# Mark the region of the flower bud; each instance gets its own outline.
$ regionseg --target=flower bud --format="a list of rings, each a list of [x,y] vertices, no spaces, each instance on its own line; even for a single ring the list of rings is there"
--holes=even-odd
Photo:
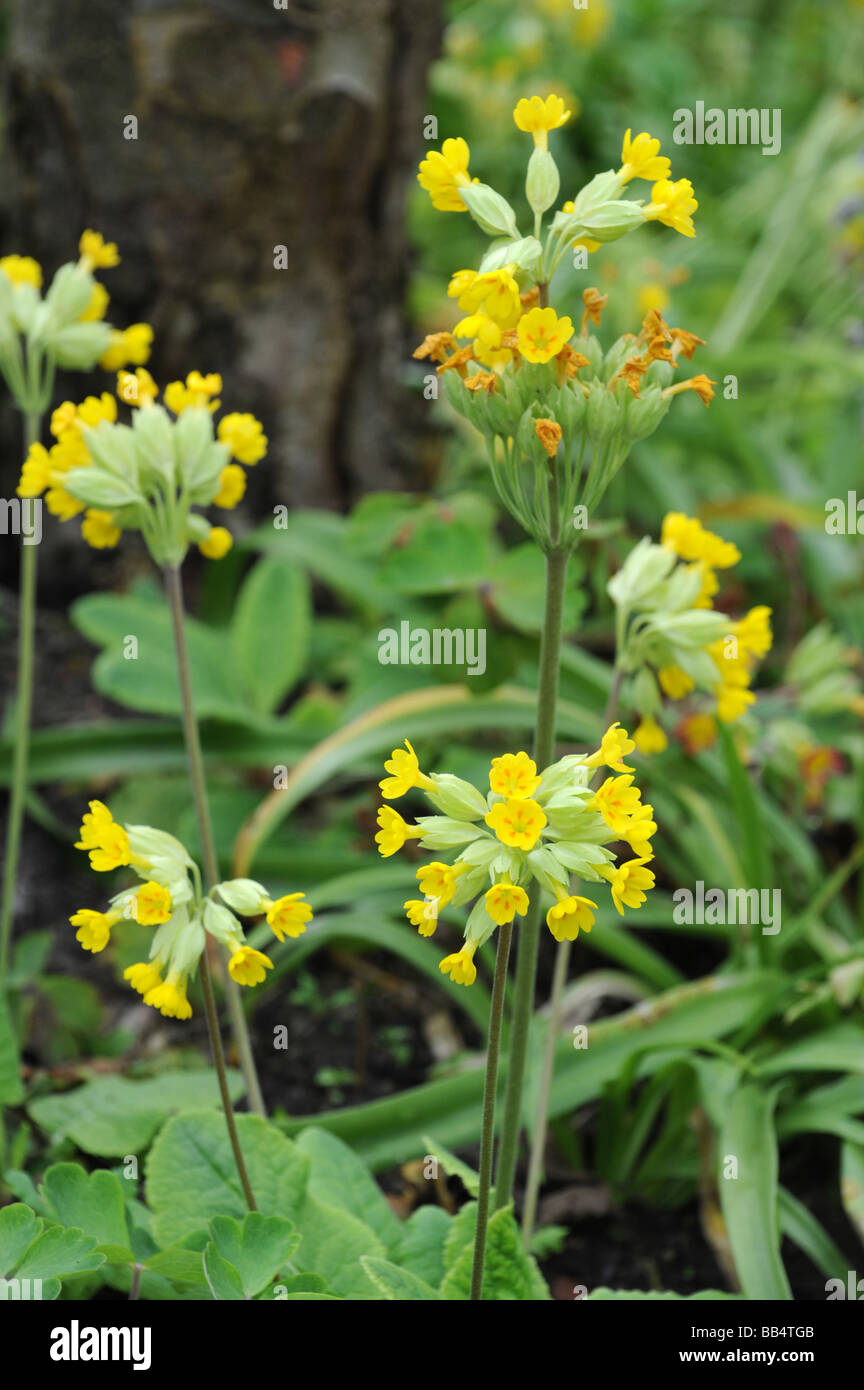
[[[529,162],[526,180],[526,198],[535,214],[543,214],[557,199],[560,188],[560,177],[556,162],[549,149],[536,146],[533,151]]]

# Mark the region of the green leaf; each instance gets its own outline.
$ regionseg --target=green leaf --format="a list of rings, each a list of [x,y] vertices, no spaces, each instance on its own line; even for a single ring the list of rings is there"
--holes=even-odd
[[[132,1259],[125,1207],[125,1200],[120,1181],[115,1173],[103,1169],[88,1173],[77,1163],[60,1163],[49,1168],[45,1175],[43,1193],[62,1226],[79,1228],[87,1235],[95,1238],[100,1247],[115,1247],[105,1252],[113,1259]]]
[[[166,1249],[149,1256],[142,1262],[147,1269],[173,1282],[184,1284],[202,1285],[206,1283],[201,1251],[180,1245],[172,1245]]]
[[[278,707],[306,669],[310,637],[310,599],[307,579],[291,561],[272,558],[263,560],[253,567],[238,595],[230,630],[230,663],[241,676],[250,706],[260,714],[269,714]]]
[[[826,1276],[843,1278],[851,1263],[837,1246],[817,1219],[791,1192],[781,1186],[778,1193],[778,1207],[781,1232],[796,1244]]]
[[[412,527],[406,528],[407,532],[382,561],[378,579],[395,594],[429,594],[446,593],[482,584],[488,575],[489,541],[471,522],[439,515],[427,515]]]
[[[42,1097],[30,1103],[28,1113],[35,1122],[50,1133],[54,1140],[69,1136],[83,1152],[105,1157],[119,1157],[143,1151],[160,1126],[173,1112],[195,1106],[220,1104],[217,1079],[210,1068],[164,1074],[147,1080],[131,1080],[120,1076],[100,1077],[62,1095]],[[228,1088],[235,1099],[244,1093],[240,1073],[230,1071]]]
[[[284,557],[307,569],[312,576],[330,588],[354,608],[366,613],[376,613],[386,611],[392,603],[392,593],[376,579],[375,569],[346,546],[346,519],[333,513],[299,509],[287,518],[287,526],[277,530],[269,520],[244,537],[243,545],[277,557]]]
[[[296,1145],[310,1160],[308,1190],[311,1195],[329,1206],[350,1212],[376,1233],[387,1251],[393,1255],[400,1249],[405,1227],[396,1216],[368,1169],[349,1147],[335,1136],[320,1128],[310,1126],[297,1136]]]
[[[238,1274],[242,1297],[249,1299],[253,1297],[269,1284],[296,1249],[300,1238],[289,1220],[278,1216],[265,1216],[259,1212],[248,1212],[241,1223],[229,1217],[215,1217],[210,1224],[211,1240],[205,1248],[204,1263],[212,1287],[213,1282],[208,1269],[208,1255],[216,1254]]]
[[[542,554],[532,542],[526,542],[508,551],[496,560],[489,573],[487,600],[504,621],[520,632],[533,635],[542,631],[545,608],[545,564]],[[585,605],[586,599],[579,566],[572,564],[564,601],[563,632],[569,633],[575,630]]]
[[[482,1297],[483,1301],[549,1301],[551,1296],[534,1259],[525,1249],[510,1206],[495,1213],[488,1222]],[[469,1300],[474,1249],[472,1240],[466,1246],[443,1280],[440,1291],[441,1298],[447,1300]]]
[[[399,1258],[402,1268],[414,1274],[434,1288],[438,1288],[445,1275],[444,1247],[454,1220],[442,1207],[430,1206],[420,1206],[411,1216],[406,1224]]]
[[[790,1300],[792,1296],[780,1253],[780,1233],[778,1215],[778,1155],[773,1120],[776,1093],[753,1083],[738,1087],[732,1096],[717,1148],[723,1165],[730,1156],[737,1160],[737,1177],[726,1177],[721,1168],[719,1183],[722,1209],[742,1290],[746,1298],[752,1300]]]
[[[0,1209],[0,1277],[9,1277],[20,1259],[42,1230],[45,1223],[24,1203],[13,1203]]]
[[[105,1256],[96,1250],[96,1240],[77,1229],[53,1226],[42,1232],[29,1247],[14,1272],[14,1277],[20,1279],[41,1279],[43,1283],[88,1271],[97,1269],[105,1263]]]
[[[97,690],[129,708],[168,715],[180,715],[181,705],[170,615],[162,598],[149,593],[123,595],[93,594],[76,601],[69,612],[77,629],[103,649],[93,668],[93,682]],[[225,634],[186,617],[186,631],[193,689],[198,717],[217,717],[241,720],[249,714],[240,689],[238,670],[229,656]],[[137,656],[134,660],[123,655],[128,637],[137,638]]]
[[[845,1142],[841,1150],[841,1197],[848,1219],[863,1245],[864,1243],[864,1145]]]
[[[243,1301],[245,1297],[238,1271],[217,1253],[214,1243],[209,1242],[203,1254],[203,1266],[208,1285],[215,1300],[222,1301]]]
[[[440,1297],[437,1291],[417,1275],[384,1259],[365,1256],[360,1261],[373,1282],[381,1291],[386,1299],[392,1301],[439,1301]]]
[[[0,994],[0,1106],[10,1106],[19,1104],[25,1096],[20,1074],[20,1065],[17,1042],[8,1007],[5,994]]]
[[[838,1071],[864,1073],[864,1031],[851,1023],[841,1023],[792,1044],[757,1064],[756,1071],[762,1077],[783,1077],[791,1071]]]

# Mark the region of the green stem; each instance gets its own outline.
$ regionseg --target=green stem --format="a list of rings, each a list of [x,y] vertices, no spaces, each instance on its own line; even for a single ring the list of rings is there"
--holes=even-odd
[[[503,1014],[507,973],[512,933],[512,923],[505,923],[499,928],[492,996],[483,1098],[477,1219],[470,1293],[470,1299],[476,1301],[482,1299],[482,1287],[494,1152],[494,1120]]]
[[[561,1027],[563,995],[568,975],[572,942],[565,939],[557,947],[542,1068],[523,1207],[522,1229],[525,1246],[529,1247],[534,1228],[548,1127],[548,1113],[556,1046]],[[613,722],[617,711],[623,672],[619,665],[615,672],[603,718],[601,733]]]
[[[520,931],[504,1118],[502,1123],[495,1194],[495,1210],[511,1202],[519,1141],[523,1086],[529,1032],[533,1011],[540,926],[540,895],[536,893]],[[534,758],[539,768],[544,768],[553,760],[564,598],[569,553],[567,549],[552,548],[546,553],[546,582],[544,623],[541,646]]]
[[[18,663],[12,776],[8,808],[0,921],[0,985],[5,985],[8,968],[12,920],[27,784],[28,760],[32,712],[37,578],[37,548],[35,544],[25,544],[22,537],[20,552],[20,587],[19,600]],[[25,452],[38,440],[41,429],[41,412],[30,411],[23,415],[23,429]]]
[[[196,810],[207,891],[211,890],[219,880],[218,864],[209,805],[198,724],[195,712],[185,628],[182,583],[179,567],[165,566],[165,587],[171,614],[181,698],[184,734],[190,778]],[[247,1098],[251,1109],[262,1117],[266,1114],[248,1032],[237,985],[226,972],[226,993],[234,1038],[247,1089]],[[218,1023],[214,1014],[215,1030],[211,1025],[211,1039],[215,1058],[217,1049],[222,1052]],[[202,987],[204,984],[206,951],[202,956]],[[233,1128],[233,1111],[228,1128]],[[207,988],[210,988],[208,968]]]

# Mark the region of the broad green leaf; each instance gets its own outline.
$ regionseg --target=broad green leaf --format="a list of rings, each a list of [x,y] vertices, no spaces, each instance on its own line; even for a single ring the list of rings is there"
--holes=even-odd
[[[97,1241],[78,1229],[54,1226],[48,1228],[39,1235],[25,1253],[14,1272],[14,1278],[49,1281],[97,1269],[106,1261],[104,1255],[96,1250]]]
[[[488,538],[469,522],[440,515],[427,515],[415,525],[408,527],[395,546],[382,560],[379,569],[379,580],[393,592],[404,594],[426,594],[446,593],[482,584],[488,576],[489,546]]]
[[[864,1074],[864,1030],[851,1023],[841,1023],[797,1041],[757,1064],[757,1074],[767,1077],[783,1077],[791,1071],[850,1071]]]
[[[391,591],[377,580],[374,567],[349,549],[345,541],[346,519],[331,512],[299,510],[288,516],[286,528],[277,529],[268,520],[244,538],[243,545],[277,557],[283,557],[307,569],[312,576],[330,588],[354,608],[366,613],[383,612],[392,604]]]
[[[149,1270],[171,1281],[183,1284],[202,1285],[206,1282],[200,1251],[179,1245],[173,1245],[148,1257],[143,1262]]]
[[[718,1150],[720,1165],[719,1184],[722,1209],[738,1276],[745,1297],[752,1300],[790,1300],[792,1296],[780,1253],[780,1233],[778,1215],[778,1154],[772,1114],[777,1094],[756,1084],[746,1084],[738,1087],[732,1096],[727,1116],[719,1137]],[[737,1175],[726,1177],[724,1169],[730,1158],[736,1159]]]
[[[347,1211],[334,1208],[307,1194],[294,1220],[302,1238],[294,1263],[298,1268],[312,1271],[325,1279],[329,1288],[344,1298],[364,1301],[377,1300],[381,1295],[361,1264],[362,1256],[383,1257],[386,1252],[383,1244],[371,1229]]]
[[[550,1301],[551,1296],[534,1259],[525,1249],[520,1232],[509,1206],[495,1213],[488,1222],[482,1297],[483,1301]],[[472,1240],[464,1249],[443,1280],[439,1297],[446,1300],[469,1300],[474,1250]]]
[[[123,595],[94,593],[76,601],[70,611],[75,626],[89,639],[104,649],[93,667],[93,682],[98,691],[130,708],[151,713],[178,715],[181,707],[170,615],[166,604],[156,594],[140,593]],[[242,696],[238,673],[231,660],[225,634],[187,617],[186,632],[196,709],[200,716],[243,720],[249,714]],[[127,656],[129,638],[137,639],[137,657]]]
[[[296,1145],[310,1160],[308,1190],[311,1195],[328,1206],[349,1211],[377,1234],[388,1253],[395,1254],[401,1246],[405,1226],[396,1216],[368,1169],[346,1144],[323,1129],[311,1127],[297,1135]]]
[[[238,1271],[218,1254],[214,1242],[209,1242],[203,1253],[203,1266],[208,1285],[214,1299],[220,1301],[243,1301],[245,1297]]]
[[[210,1224],[211,1240],[205,1248],[205,1271],[208,1253],[217,1255],[233,1269],[239,1277],[242,1296],[249,1299],[261,1291],[274,1277],[291,1256],[299,1243],[300,1238],[289,1221],[282,1217],[263,1215],[259,1212],[248,1212],[241,1223],[230,1217],[215,1217]]]
[[[103,1169],[87,1173],[79,1164],[61,1162],[50,1167],[44,1176],[43,1193],[62,1226],[79,1228],[87,1235],[95,1238],[100,1247],[114,1247],[104,1252],[112,1259],[133,1258],[129,1248],[130,1240],[127,1226],[124,1196],[119,1178],[112,1172]]]
[[[310,635],[310,600],[306,578],[291,561],[275,559],[260,560],[246,579],[238,595],[230,629],[230,660],[238,673],[251,707],[260,714],[269,714],[277,708],[306,669]]]
[[[454,1219],[441,1207],[426,1205],[414,1211],[406,1224],[399,1257],[401,1266],[437,1290],[445,1274],[444,1247]]]
[[[0,1209],[0,1277],[9,1277],[17,1263],[42,1230],[45,1223],[24,1203],[13,1203]]]
[[[153,1233],[159,1244],[166,1246],[207,1227],[211,1218],[222,1215],[242,1219],[247,1209],[228,1137],[224,1116],[216,1111],[188,1111],[168,1121],[155,1140],[146,1159],[147,1196],[153,1212]],[[308,1161],[289,1140],[257,1115],[236,1115],[236,1125],[258,1211],[293,1219],[303,1199],[308,1173]]]
[[[545,605],[545,564],[542,554],[532,542],[525,542],[508,551],[494,562],[489,572],[487,599],[504,621],[521,632],[532,635],[542,630]],[[564,605],[563,631],[568,634],[575,629],[586,601],[580,573],[576,564],[571,563]]]
[[[56,1139],[69,1136],[83,1152],[105,1157],[120,1157],[143,1150],[164,1121],[174,1112],[194,1106],[219,1105],[218,1083],[211,1069],[171,1072],[143,1081],[116,1076],[100,1077],[64,1094],[39,1098],[27,1106],[30,1117]],[[243,1082],[238,1072],[230,1071],[229,1088],[234,1099],[243,1094]]]
[[[778,1207],[781,1232],[796,1244],[828,1278],[844,1278],[850,1263],[847,1257],[840,1250],[814,1215],[787,1189],[781,1186],[778,1192]]]
[[[387,1300],[394,1301],[439,1301],[440,1296],[436,1290],[415,1274],[389,1261],[378,1258],[363,1256],[361,1262],[368,1275]]]

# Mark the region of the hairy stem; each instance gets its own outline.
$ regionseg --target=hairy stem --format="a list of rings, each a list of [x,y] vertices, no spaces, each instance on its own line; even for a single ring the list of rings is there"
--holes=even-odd
[[[185,630],[182,584],[179,568],[168,565],[165,570],[165,587],[172,619],[181,701],[184,737],[201,844],[206,886],[209,891],[218,880],[218,865],[212,828],[198,724],[195,711]],[[214,999],[206,947],[200,958],[200,974],[212,1052],[236,1164],[250,1209],[256,1209],[239,1143],[227,1082],[224,1054]],[[250,1104],[257,1113],[263,1114],[263,1103],[242,1008],[238,1003],[238,1015],[242,1030],[235,1035]]]
[[[512,923],[505,923],[499,928],[491,1007],[483,1096],[477,1220],[470,1293],[470,1300],[481,1300],[494,1151],[494,1119],[506,981],[512,934]]]
[[[20,572],[17,693],[15,714],[12,777],[8,807],[0,920],[0,985],[5,986],[8,969],[12,921],[27,784],[28,760],[32,712],[37,578],[37,548],[35,544],[25,544],[22,536],[20,551]],[[40,438],[42,414],[31,410],[23,415],[24,453]]]

